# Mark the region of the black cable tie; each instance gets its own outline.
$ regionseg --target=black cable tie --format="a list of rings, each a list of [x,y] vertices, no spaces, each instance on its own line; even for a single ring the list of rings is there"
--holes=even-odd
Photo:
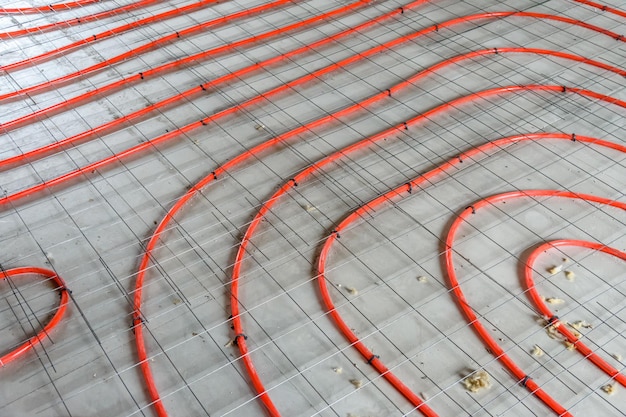
[[[576,135],[573,133],[571,136],[571,140],[574,142],[576,142]]]
[[[407,122],[402,123],[404,124],[405,131],[406,130],[408,130],[408,126]]]
[[[144,76],[142,72],[139,72],[140,77],[143,81],[144,77]]]
[[[548,320],[549,324],[553,324],[559,320],[559,317],[555,315],[551,316]]]
[[[97,40],[97,36],[95,34],[91,36],[93,37],[93,40]]]
[[[566,86],[562,86],[562,91],[564,94],[567,90],[567,87]]]
[[[78,18],[76,19],[77,23],[81,23],[81,22],[80,18]]]
[[[467,206],[466,209],[467,209],[471,208],[472,212],[472,214],[475,214],[476,213],[475,208],[473,205],[469,205],[471,206]]]
[[[332,232],[334,235],[335,233],[338,240],[340,237],[339,231],[336,229],[335,228]]]
[[[177,38],[180,38],[180,35],[178,31],[175,32],[177,36]]]
[[[70,296],[72,293],[73,292],[66,287],[67,286],[64,286],[60,287],[61,292],[59,294],[60,298],[62,298],[63,294],[64,291],[68,293]]]
[[[240,333],[236,335],[233,340],[233,344],[236,346],[238,346],[238,339],[243,336],[244,340],[247,340],[247,336],[243,333]]]
[[[439,27],[438,24],[435,24],[435,31],[438,32],[439,31]]]
[[[522,380],[521,382],[522,386],[527,387],[527,383],[530,379],[530,378],[527,374]]]
[[[203,118],[201,121],[200,119],[200,121],[203,126],[207,126],[207,124],[204,120]]]
[[[135,327],[137,327],[139,325],[144,323],[144,319],[140,316],[138,317],[133,319],[130,327],[133,333],[134,335],[135,333]]]
[[[296,182],[295,178],[291,178],[290,181],[292,181],[295,187],[299,186],[298,185],[297,180]]]
[[[617,41],[622,41],[624,39],[624,35],[620,35],[615,38]]]
[[[203,84],[201,84],[200,87],[203,91],[207,91]]]
[[[494,50],[495,54],[499,54],[499,52],[497,48],[494,48]]]
[[[601,9],[601,10],[605,12],[607,10],[607,6],[605,5],[603,5]]]
[[[379,355],[376,355],[374,354],[368,359],[367,364],[370,364],[371,365],[374,359],[378,359],[380,358]]]
[[[408,182],[404,185],[407,185],[409,194],[413,193],[412,192],[412,184],[409,182]]]
[[[211,173],[213,176],[214,180],[217,180],[218,178],[215,171],[212,171]],[[232,318],[232,317],[233,316],[229,317]]]
[[[457,157],[460,163],[463,163],[463,160],[461,156],[462,155],[458,155]]]
[[[400,14],[403,14],[404,13],[404,9],[405,8],[401,7],[398,9],[400,10]]]
[[[391,97],[391,91],[392,90],[388,89],[386,91],[389,97]]]

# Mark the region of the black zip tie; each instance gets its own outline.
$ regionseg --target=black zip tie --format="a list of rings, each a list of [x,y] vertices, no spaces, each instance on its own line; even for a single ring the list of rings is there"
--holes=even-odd
[[[494,49],[495,54],[499,54],[498,50],[499,49],[495,48]]]
[[[233,340],[233,344],[236,346],[238,346],[238,339],[243,336],[244,340],[247,340],[247,336],[243,333],[240,333],[236,335]]]
[[[94,41],[95,39],[96,41],[97,37],[96,35],[92,35]]]
[[[457,157],[460,163],[463,163],[463,160],[461,156],[462,155],[458,155]]]
[[[473,205],[469,205],[471,206],[467,206],[466,209],[467,209],[471,208],[472,212],[472,214],[475,214],[476,213],[475,208]]]
[[[204,120],[203,118],[201,121],[200,119],[200,121],[203,126],[207,126],[207,124]]]
[[[64,291],[68,293],[68,295],[71,295],[72,293],[72,291],[67,288],[68,287],[63,286],[59,288],[61,290],[59,294],[60,298],[62,298],[63,294]]]
[[[521,382],[522,386],[527,387],[527,383],[530,379],[530,378],[527,374],[522,380]]]
[[[439,27],[438,24],[435,24],[435,31],[438,32],[439,31]]]
[[[564,94],[567,90],[567,87],[566,86],[562,86],[562,91]]]
[[[607,10],[607,6],[605,5],[603,5],[601,10],[605,12]]]
[[[292,181],[295,187],[299,186],[298,185],[297,180],[296,182],[295,178],[291,178],[290,181]]]
[[[409,182],[408,182],[404,185],[407,185],[409,194],[413,193],[412,192],[412,184]]]
[[[142,72],[139,72],[140,77],[143,81],[144,77],[144,76]]]
[[[620,35],[615,38],[617,41],[622,41],[624,39],[624,35]]]
[[[201,84],[200,87],[203,91],[207,91],[203,84]]]
[[[211,173],[213,176],[214,180],[217,180],[218,178],[215,171],[212,171]],[[233,316],[229,317],[232,318],[232,317]]]
[[[335,229],[331,232],[335,234],[336,234],[337,239],[341,238],[340,237],[339,231]]]
[[[408,130],[408,126],[407,122],[402,123],[404,124],[405,131],[406,130]]]
[[[391,97],[391,91],[392,90],[388,89],[386,91],[389,97]]]
[[[180,38],[180,35],[178,31],[175,32],[177,36],[177,38]]]
[[[574,142],[576,142],[576,135],[573,133],[571,136],[571,140]]]
[[[130,327],[134,335],[135,333],[135,327],[144,323],[144,319],[140,316],[141,317],[133,318],[133,319]]]
[[[368,359],[367,364],[370,364],[371,365],[374,359],[378,359],[380,358],[379,355],[376,355],[374,354]]]
[[[405,8],[401,7],[398,9],[400,10],[400,14],[403,14],[404,13],[404,9]]]
[[[559,319],[559,317],[555,315],[551,316],[548,320],[549,324],[551,324],[552,326],[553,323],[558,321]]]
[[[77,23],[81,23],[81,22],[80,18],[77,18],[76,21]]]

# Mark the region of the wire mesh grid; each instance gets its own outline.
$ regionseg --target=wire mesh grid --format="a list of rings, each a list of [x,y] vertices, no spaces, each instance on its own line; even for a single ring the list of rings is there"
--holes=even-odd
[[[0,86],[1,229],[0,416],[187,415],[393,416],[408,415],[623,415],[626,405],[624,263],[626,258],[624,137],[626,13],[616,1],[599,4],[582,0],[424,1],[99,1],[80,0],[50,5],[13,1],[0,12],[2,70]]]

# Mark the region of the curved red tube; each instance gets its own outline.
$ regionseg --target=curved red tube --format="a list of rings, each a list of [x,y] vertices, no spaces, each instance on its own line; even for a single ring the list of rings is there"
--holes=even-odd
[[[0,161],[0,171],[7,169],[14,165],[37,159],[54,152],[87,140],[99,132],[108,132],[116,126],[124,125],[141,117],[158,108],[161,109],[191,95],[226,82],[236,77],[241,78],[250,67],[243,69],[221,77],[202,86],[196,87],[180,94],[143,108],[135,112],[111,121],[93,129],[35,149]],[[425,76],[444,67],[466,60],[482,56],[513,53],[525,53],[557,57],[607,70],[626,77],[626,70],[576,55],[543,49],[527,48],[491,48],[472,52],[454,57],[432,66],[401,83],[355,106],[359,107],[370,104],[372,100],[378,101],[414,83]],[[315,79],[325,73],[327,69],[322,69],[258,96],[268,98],[304,82]],[[257,99],[255,98],[229,109],[224,110],[210,117],[211,121],[215,121],[228,114],[232,113],[233,109],[240,110],[257,103]],[[161,142],[156,138],[146,143]],[[337,64],[342,66],[342,61]]]
[[[529,291],[528,292],[531,299],[537,308],[566,339],[575,346],[576,350],[578,351],[620,384],[626,387],[626,375],[622,374],[594,352],[561,322],[549,308],[536,289],[533,277],[533,265],[537,257],[543,252],[550,249],[567,246],[570,247],[575,246],[590,249],[608,254],[626,261],[626,253],[599,243],[579,240],[556,240],[542,244],[531,252],[525,264],[525,281]],[[562,192],[554,195],[558,197],[564,197],[572,199],[579,199],[620,208],[626,211],[626,203],[578,194]]]
[[[46,115],[53,111],[57,111],[95,97],[124,85],[151,77],[161,72],[168,71],[185,64],[201,60],[211,55],[232,49],[233,45],[241,46],[277,35],[287,29],[283,28],[253,38],[249,38],[238,42],[194,55],[156,67],[88,92],[59,104],[41,110],[19,119],[18,124],[22,124],[41,116]],[[515,16],[557,21],[585,28],[608,36],[622,42],[626,42],[623,36],[602,28],[577,20],[560,16],[540,13],[526,12],[489,12],[453,19],[440,24],[436,24],[407,36],[401,37],[369,50],[370,55],[376,54],[380,52],[429,33],[436,32],[441,29],[477,20]],[[47,82],[2,95],[0,95],[0,100],[8,99],[35,92],[70,80],[110,65],[126,57],[137,54],[139,49],[153,47],[152,42],[134,50],[90,67]],[[176,33],[165,37],[169,40],[176,38]],[[298,24],[294,24],[289,30],[298,29]],[[353,62],[362,59],[358,56],[353,56]],[[356,3],[368,2],[372,0],[361,0]],[[281,3],[287,0],[276,0]],[[0,128],[6,127],[7,124],[0,126]],[[161,42],[160,39],[153,42]]]
[[[76,0],[71,2],[56,4],[52,4],[43,6],[35,7],[13,8],[0,8],[0,13],[11,14],[28,14],[48,12],[56,12],[69,10],[75,8],[83,7],[91,4],[103,2],[103,0]]]
[[[55,313],[45,326],[34,336],[16,348],[0,357],[0,368],[22,356],[33,348],[47,338],[49,333],[59,324],[66,310],[69,299],[69,292],[65,284],[64,280],[53,271],[47,269],[36,267],[22,267],[0,271],[0,280],[9,278],[12,279],[22,275],[33,274],[41,276],[45,279],[51,281],[59,292],[60,296],[60,301]]]
[[[608,12],[622,17],[626,17],[626,12],[625,12],[621,10],[617,9],[588,0],[573,0],[573,1],[593,7],[600,9],[600,10]]]
[[[13,63],[0,66],[0,71],[7,72],[21,68],[44,62],[57,56],[61,56],[66,52],[78,48],[87,44],[102,40],[145,25],[187,13],[214,3],[219,3],[221,0],[204,0],[182,7],[173,9],[135,21],[120,26],[100,33],[95,34],[81,40],[72,43],[27,59]],[[0,33],[0,39],[14,36],[13,33]],[[143,7],[146,5],[139,2],[134,4],[135,7]],[[80,18],[81,22],[85,22],[85,18]],[[94,18],[97,19],[102,18],[102,16]],[[152,3],[152,0],[147,3]],[[115,10],[120,13],[118,9]]]
[[[47,32],[55,29],[74,26],[85,23],[102,19],[113,16],[133,10],[145,7],[151,4],[159,2],[163,0],[142,0],[125,6],[97,13],[64,21],[56,22],[34,27],[26,28],[8,32],[0,32],[0,39],[8,39],[26,35],[29,34]]]
[[[325,241],[319,255],[318,262],[319,283],[323,299],[330,311],[334,311],[334,305],[326,287],[326,262],[329,251],[341,232],[355,222],[363,218],[369,212],[394,199],[406,197],[414,190],[431,185],[437,181],[437,177],[446,178],[440,175],[467,160],[471,161],[472,157],[490,150],[497,149],[520,141],[536,141],[550,139],[587,143],[605,147],[626,153],[626,146],[590,137],[558,133],[536,133],[525,135],[518,135],[493,141],[474,148],[458,156],[453,158],[413,180],[378,197],[357,209],[341,221]],[[452,253],[455,232],[465,217],[483,205],[494,204],[493,202],[476,203],[464,211],[450,228],[446,242],[446,271],[460,306],[468,319],[488,346],[493,354],[535,395],[559,415],[571,416],[566,409],[556,402],[519,368],[484,328],[474,313],[461,290],[453,268]],[[337,319],[337,324],[351,342],[355,338],[350,329],[336,313],[331,316]],[[597,201],[607,204],[624,206],[624,204],[594,197]],[[534,192],[521,191],[514,193],[507,193],[505,198],[513,194],[529,195]],[[566,194],[558,192],[552,192],[561,196]],[[611,371],[609,375],[616,376]],[[345,154],[345,149],[340,152]]]

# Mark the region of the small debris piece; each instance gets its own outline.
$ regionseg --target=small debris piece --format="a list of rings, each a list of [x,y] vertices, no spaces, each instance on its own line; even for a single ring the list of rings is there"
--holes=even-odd
[[[358,290],[356,288],[352,287],[345,287],[346,290],[349,294],[354,295],[358,295]]]
[[[181,303],[183,301],[178,298],[174,298],[176,299],[173,299],[172,303],[175,305],[177,305]]]
[[[591,329],[592,327],[592,325],[583,320],[579,320],[569,324],[573,329],[579,330],[582,328]]]
[[[562,271],[563,265],[557,265],[550,267],[547,271],[552,275],[554,275]]]
[[[317,208],[316,207],[309,204],[305,204],[303,208],[308,212],[312,212],[317,210]]]
[[[534,345],[533,350],[532,348],[531,354],[538,357],[544,355],[544,351],[539,347],[540,346]]]
[[[565,257],[563,259],[562,257],[562,262],[564,263],[568,263],[569,261],[569,259]]]
[[[569,270],[567,270],[563,273],[565,273],[565,277],[570,281],[573,281],[575,277],[576,276],[574,272]]]
[[[266,128],[267,127],[263,124],[259,124],[255,126],[256,131],[257,130],[261,130]]]
[[[358,389],[361,388],[363,383],[362,382],[360,379],[350,379],[350,383],[356,388]]]
[[[567,350],[572,351],[576,349],[576,345],[575,344],[568,341],[569,340],[564,340],[564,343],[567,349]]]
[[[417,279],[418,282],[423,283],[427,282],[427,278],[424,276],[418,276]]]
[[[609,384],[602,386],[602,390],[609,395],[613,395],[616,391],[616,387],[615,384]]]
[[[472,373],[463,379],[463,384],[467,390],[474,393],[480,391],[480,390],[489,388],[491,385],[489,380],[489,376],[487,372],[483,370]]]
[[[341,367],[334,367],[332,368],[333,372],[334,372],[338,374],[341,374],[342,372],[343,371]]]
[[[620,354],[614,353],[610,355],[612,356],[612,357],[618,361],[622,362],[622,356]]]
[[[196,336],[199,334],[196,332],[192,332],[192,336]]]
[[[546,331],[549,337],[553,339],[561,339],[562,337],[561,333],[558,331],[557,327],[557,323],[554,323],[546,327]]]
[[[425,392],[420,392],[420,396],[424,401],[428,401],[429,397]]]
[[[224,346],[226,349],[226,347],[230,347],[234,345],[234,341],[233,340],[229,340]]]
[[[559,298],[551,297],[549,297],[545,299],[546,302],[550,304],[560,304],[564,303],[564,300]]]

